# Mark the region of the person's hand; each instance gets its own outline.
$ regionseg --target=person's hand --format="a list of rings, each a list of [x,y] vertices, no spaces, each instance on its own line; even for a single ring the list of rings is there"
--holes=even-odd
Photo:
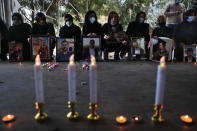
[[[123,46],[124,45],[128,44],[128,42],[124,40],[125,41],[122,41]]]
[[[106,35],[104,35],[104,39],[108,40],[109,38],[110,40],[110,36]]]
[[[97,35],[96,33],[92,33],[92,37],[98,36]]]
[[[16,43],[16,41],[12,41],[9,43],[14,44]]]
[[[182,11],[176,11],[177,16],[178,15],[182,13]]]
[[[87,36],[90,37],[92,36],[92,33],[88,33]]]

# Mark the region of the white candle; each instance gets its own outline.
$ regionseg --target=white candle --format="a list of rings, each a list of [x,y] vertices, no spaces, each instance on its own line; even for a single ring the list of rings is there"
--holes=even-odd
[[[36,101],[39,103],[44,103],[44,98],[43,83],[42,68],[41,64],[40,57],[41,56],[37,55],[35,60],[34,71],[34,75],[35,87],[36,97]]]
[[[94,104],[98,103],[97,102],[97,69],[95,57],[92,55],[91,56],[91,62],[89,72],[89,81],[90,95],[90,102]]]
[[[164,93],[165,85],[166,71],[165,60],[165,56],[163,56],[160,61],[160,65],[158,67],[157,76],[156,87],[156,91],[155,104],[159,105],[163,105]]]
[[[74,54],[70,56],[70,61],[68,65],[68,93],[69,101],[72,102],[76,102],[76,69],[74,61]]]

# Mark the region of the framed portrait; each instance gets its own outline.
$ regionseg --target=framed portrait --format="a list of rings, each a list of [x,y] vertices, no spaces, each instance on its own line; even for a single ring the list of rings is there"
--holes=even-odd
[[[197,62],[197,44],[192,44],[194,45],[184,45],[183,52],[183,61],[186,62],[190,63],[195,62]]]
[[[152,38],[150,41],[150,51],[149,58],[150,60],[154,59],[159,60],[160,57],[164,55],[167,57],[166,60],[171,61],[173,56],[172,51],[173,40],[169,38],[165,37],[158,37],[158,39],[156,39]],[[161,53],[161,52],[161,50],[165,50],[163,51],[162,52],[164,52],[165,53]]]
[[[57,42],[56,45],[56,60],[60,62],[67,61],[69,61],[70,56],[73,54],[74,54],[74,45],[75,39],[73,38],[57,38],[56,41]]]
[[[23,60],[23,43],[19,42],[14,42],[16,43],[9,43],[9,61],[14,62],[19,62]]]
[[[132,37],[130,38],[132,43],[133,48],[132,46],[132,51],[131,51],[133,55],[144,55],[145,53],[145,41],[144,37]]]
[[[42,61],[50,61],[50,46],[51,40],[49,36],[44,36],[32,35],[31,38],[31,48],[32,56],[32,60],[34,60],[37,54],[39,54]]]
[[[83,49],[87,48],[91,48],[98,49],[99,50],[101,46],[101,41],[100,36],[96,37],[83,37]]]

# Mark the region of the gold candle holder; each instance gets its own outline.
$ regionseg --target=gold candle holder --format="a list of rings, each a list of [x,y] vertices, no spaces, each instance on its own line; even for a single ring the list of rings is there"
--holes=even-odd
[[[44,103],[40,103],[36,102],[36,104],[35,102],[36,108],[38,111],[34,118],[35,118],[36,121],[40,122],[48,118],[48,114],[44,112],[43,107],[44,109]]]
[[[158,123],[164,122],[164,120],[161,113],[163,109],[163,105],[158,105],[156,104],[154,108],[155,112],[155,114],[153,114],[153,116],[151,118],[152,121],[155,122],[160,122]]]
[[[77,111],[76,113],[76,107],[77,103],[76,102],[72,102],[68,101],[68,108],[72,110],[67,114],[67,118],[71,120],[75,120],[79,118],[79,115]]]
[[[88,120],[98,120],[100,117],[96,112],[97,107],[98,109],[98,104],[89,103],[89,109],[92,111],[87,117]]]

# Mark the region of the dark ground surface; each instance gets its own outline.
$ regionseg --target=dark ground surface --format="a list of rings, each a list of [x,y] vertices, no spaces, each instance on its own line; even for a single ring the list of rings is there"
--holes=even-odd
[[[98,63],[98,111],[97,111],[101,118],[98,122],[94,123],[87,121],[86,116],[91,112],[88,108],[89,98],[89,90],[88,85],[81,86],[81,82],[88,82],[88,71],[80,71],[80,67],[81,63],[78,64],[77,79],[77,85],[78,93],[77,97],[78,101],[77,110],[80,115],[80,119],[77,121],[70,121],[66,119],[66,114],[70,111],[67,107],[67,73],[63,71],[67,64],[68,63],[60,63],[59,67],[52,71],[48,71],[45,67],[43,74],[44,78],[45,99],[46,103],[45,110],[48,114],[50,119],[44,123],[36,123],[33,116],[37,113],[34,104],[35,100],[35,96],[33,66],[31,62],[23,63],[23,67],[19,67],[17,63],[8,63],[4,62],[0,64],[0,118],[8,113],[14,113],[17,117],[15,121],[9,124],[0,123],[0,131],[68,131],[72,130],[95,131],[123,131],[127,130],[132,131],[165,131],[169,130],[174,131],[197,131],[197,122],[191,125],[187,125],[181,122],[179,118],[182,113],[189,113],[193,118],[197,113],[197,67],[191,64],[181,63],[167,63],[167,73],[165,95],[163,115],[167,120],[162,124],[155,124],[151,122],[150,118],[154,112],[154,106],[156,78],[157,67],[158,63],[140,61],[136,62],[104,62]],[[114,124],[114,117],[121,114],[127,116],[129,120],[133,114],[139,114],[143,117],[144,121],[143,123],[137,124],[130,121],[127,125],[121,126]]]

